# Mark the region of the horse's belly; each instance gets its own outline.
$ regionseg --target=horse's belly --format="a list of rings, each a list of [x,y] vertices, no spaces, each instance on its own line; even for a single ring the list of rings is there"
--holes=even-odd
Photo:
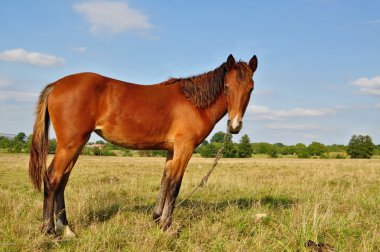
[[[148,130],[143,128],[133,127],[130,125],[132,127],[121,127],[123,126],[114,127],[98,126],[95,128],[95,132],[106,140],[116,145],[132,149],[159,149],[172,150],[173,146],[174,140],[170,139],[166,134],[159,130]]]

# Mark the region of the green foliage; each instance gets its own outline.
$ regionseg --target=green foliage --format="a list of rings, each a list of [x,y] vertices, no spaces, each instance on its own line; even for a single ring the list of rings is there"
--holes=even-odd
[[[12,153],[21,153],[23,149],[24,143],[20,141],[13,141],[15,140],[11,141],[9,147],[8,146],[8,151]]]
[[[133,154],[130,149],[128,149],[124,148],[122,152],[122,156],[126,156],[127,157],[133,156]]]
[[[3,136],[1,136],[0,139],[0,148],[8,149],[10,144],[10,140],[7,138]]]
[[[3,140],[4,147],[8,149],[8,152],[15,153],[20,153],[24,151],[28,151],[30,146],[25,144],[27,139],[25,133],[21,132],[16,135],[16,137],[12,140]],[[4,146],[9,145],[6,147]]]
[[[57,146],[57,142],[56,139],[50,139],[48,145],[48,153],[51,154],[55,154]]]
[[[112,151],[103,147],[104,148],[95,147],[91,147],[87,146],[83,149],[82,154],[87,155],[104,156],[116,156],[116,154]]]
[[[216,133],[212,136],[212,137],[210,141],[212,143],[223,143],[225,133],[220,131]]]
[[[253,153],[253,149],[249,139],[248,135],[244,134],[240,140],[240,144],[239,142],[237,150],[238,157],[243,158],[249,158],[251,157]]]
[[[375,155],[380,155],[380,145],[376,145],[375,147],[374,154]]]
[[[326,152],[346,152],[346,146],[344,145],[338,144],[334,144],[329,146],[325,146],[326,148]]]
[[[98,140],[97,142],[96,140],[96,144],[104,144],[106,143],[102,140]]]
[[[279,151],[279,147],[276,145],[271,145],[268,150],[267,155],[268,153],[269,157],[274,158],[278,158]]]
[[[227,134],[223,152],[223,157],[228,158],[236,158],[237,156],[237,151],[233,142],[232,141],[232,136],[231,134]]]
[[[305,144],[301,143],[297,143],[294,147],[296,155],[297,154],[298,156],[298,154],[306,151],[307,153],[307,148]]]
[[[21,133],[18,133],[14,139],[13,140],[13,141],[18,142],[25,143],[26,135],[24,132],[19,132]]]
[[[268,154],[270,149],[272,145],[269,143],[263,142],[259,142],[261,143],[253,143],[252,145],[252,149],[254,154]]]
[[[283,146],[280,150],[281,154],[286,155],[294,155],[296,153],[296,149],[295,146]]]
[[[299,151],[297,153],[297,158],[310,158],[310,156],[311,156],[307,150],[306,148],[305,150]]]
[[[203,157],[207,157],[205,158],[211,157],[215,157],[218,150],[220,146],[220,144],[216,143],[210,143],[210,144],[203,146],[200,148],[199,149],[199,154]]]
[[[167,153],[166,151],[162,150],[139,150],[138,153],[140,157],[166,157]]]
[[[208,145],[210,143],[206,140],[204,140],[201,145],[202,146]]]
[[[371,158],[373,155],[375,150],[375,146],[372,141],[372,138],[368,135],[365,136],[361,135],[353,135],[350,140],[348,145],[347,152],[351,157],[352,158]]]
[[[326,152],[325,150],[325,146],[322,144],[318,142],[313,142],[307,147],[308,153],[312,156],[320,156]]]

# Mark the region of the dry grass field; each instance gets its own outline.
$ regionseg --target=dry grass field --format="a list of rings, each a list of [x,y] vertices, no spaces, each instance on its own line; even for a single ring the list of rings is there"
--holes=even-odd
[[[307,240],[328,243],[338,251],[380,251],[380,160],[337,160],[267,159],[263,158],[243,159],[221,159],[208,184],[175,210],[173,226],[166,232],[162,232],[150,218],[159,188],[164,158],[112,157],[81,156],[72,173],[66,192],[66,202],[69,220],[78,237],[70,240],[61,240],[40,234],[42,216],[42,194],[33,189],[27,174],[28,154],[0,154],[0,251],[41,251],[46,250],[81,251],[310,251],[303,245]],[[178,200],[188,194],[210,167],[213,159],[193,158],[187,170]]]

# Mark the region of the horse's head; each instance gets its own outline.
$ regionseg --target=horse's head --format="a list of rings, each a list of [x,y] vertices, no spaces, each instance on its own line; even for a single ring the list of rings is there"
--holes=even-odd
[[[238,134],[242,126],[242,119],[249,101],[251,93],[254,87],[254,83],[252,78],[258,64],[256,56],[253,56],[250,60],[248,64],[242,61],[236,62],[234,58],[231,54],[228,58],[226,63],[227,71],[224,82],[225,84],[224,88],[227,102],[228,116],[228,131],[233,134]]]

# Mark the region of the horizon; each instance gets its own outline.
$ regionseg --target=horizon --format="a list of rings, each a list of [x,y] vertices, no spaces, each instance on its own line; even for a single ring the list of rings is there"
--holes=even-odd
[[[380,1],[357,2],[353,1],[325,0],[291,1],[273,4],[250,1],[220,2],[216,4],[196,1],[191,3],[175,2],[93,0],[54,2],[44,0],[37,3],[6,1],[0,3],[3,14],[0,18],[0,30],[3,34],[0,46],[0,132],[13,133],[23,132],[28,135],[33,129],[35,108],[39,92],[48,84],[70,74],[89,71],[125,81],[137,83],[159,83],[171,77],[185,77],[195,75],[213,70],[225,61],[231,52],[237,60],[248,61],[255,53],[258,58],[258,68],[254,76],[255,87],[243,121],[241,133],[233,137],[236,142],[245,134],[249,136],[252,143],[264,142],[291,145],[298,143],[309,144],[314,141],[327,145],[338,144],[347,145],[352,135],[370,135],[376,145],[380,143],[380,63],[378,59],[380,52]],[[226,128],[226,117],[216,125],[207,139]],[[93,133],[90,142],[102,139]],[[52,126],[50,138],[55,138]]]

